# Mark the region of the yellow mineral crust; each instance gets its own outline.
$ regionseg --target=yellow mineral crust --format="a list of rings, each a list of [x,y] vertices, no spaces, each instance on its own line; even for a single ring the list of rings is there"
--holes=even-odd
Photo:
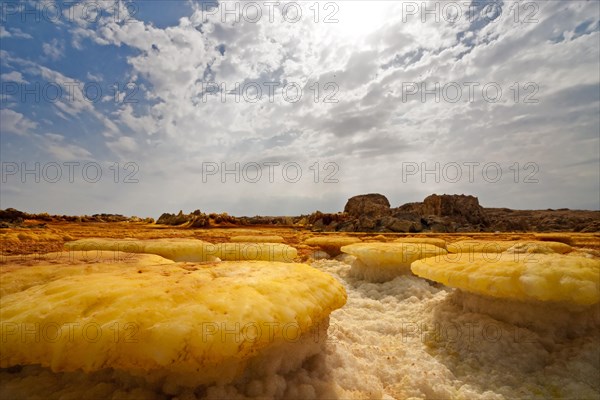
[[[221,260],[234,261],[248,260],[261,261],[275,261],[292,262],[297,256],[297,250],[290,246],[279,243],[225,243],[215,244],[195,239],[151,239],[147,240],[127,239],[95,239],[84,239],[66,243],[65,247],[71,251],[92,252],[98,250],[105,250],[120,251],[130,253],[138,253],[155,254],[177,262],[213,262]]]
[[[497,241],[475,240],[463,240],[447,244],[447,249],[449,253],[500,253],[505,251],[516,244],[518,241]]]
[[[542,241],[550,241],[561,242],[569,245],[573,244],[574,240],[573,239],[573,235],[572,235],[568,233],[536,233],[534,236],[538,239]]]
[[[406,238],[402,238],[396,239],[392,242],[399,243],[418,243],[429,244],[434,245],[443,249],[446,249],[447,243],[446,245],[446,241],[444,239],[434,238],[424,238],[412,237],[408,237]]]
[[[525,251],[536,253],[540,252],[543,253],[548,249],[555,253],[559,253],[563,254],[572,251],[572,247],[564,243],[559,242],[543,241],[499,241],[477,240],[462,240],[447,245],[447,249],[449,253],[501,253],[506,251],[515,246],[520,247],[527,247],[531,250]]]
[[[341,253],[341,247],[352,244],[361,242],[361,239],[355,237],[339,236],[321,236],[309,238],[304,241],[305,244],[311,246],[317,246],[321,248],[330,255],[335,256]]]
[[[405,243],[359,243],[341,247],[342,252],[355,256],[358,259],[352,263],[351,274],[356,277],[374,282],[384,282],[393,279],[400,274],[410,273],[410,266],[412,262],[427,257],[442,258],[447,254],[446,250],[431,244]]]
[[[110,272],[119,271],[123,265],[133,268],[151,265],[168,264],[173,264],[174,262],[159,256],[150,254],[136,254],[114,251],[93,250],[95,251],[70,251],[28,255],[6,256],[0,258],[0,297],[22,291],[28,288],[56,280],[65,277],[76,275],[84,275],[97,272]]]
[[[572,247],[564,243],[558,242],[526,241],[519,241],[505,251],[508,253],[521,254],[531,253],[535,253],[550,254],[555,253],[564,254],[573,251]]]
[[[269,262],[224,262],[199,264],[142,262],[110,262],[90,264],[80,259],[65,266],[41,262],[30,267],[2,269],[1,284],[3,294],[0,309],[3,342],[0,363],[2,368],[18,365],[39,364],[55,371],[94,371],[109,368],[143,376],[150,381],[161,382],[167,378],[172,385],[195,386],[202,384],[230,382],[243,373],[247,365],[259,365],[266,358],[278,360],[276,368],[297,357],[292,349],[299,341],[309,344],[310,353],[302,353],[304,358],[317,352],[314,343],[323,343],[323,338],[309,337],[310,333],[325,335],[330,312],[346,304],[346,294],[343,286],[330,275],[304,264]],[[68,273],[55,273],[63,268],[68,269]]]
[[[191,262],[217,261],[216,248],[214,244],[195,239],[182,238],[174,239],[148,239],[144,240],[132,239],[110,239],[90,238],[65,243],[65,247],[71,251],[92,252],[96,250],[117,251],[129,253],[139,253],[154,254],[178,262],[186,261]]]
[[[523,301],[544,301],[585,306],[593,305],[600,301],[600,260],[582,257],[554,254],[535,254],[517,257],[513,254],[505,253],[503,254],[475,254],[454,259],[450,257],[436,257],[415,261],[411,266],[412,272],[421,277],[442,283],[448,286],[458,288],[467,292],[499,298]]]
[[[297,255],[297,251],[294,247],[280,243],[221,243],[216,245],[216,249],[215,253],[221,260],[228,261],[252,260],[259,261],[270,261],[293,262]]]
[[[230,242],[239,243],[239,242],[250,243],[284,243],[284,238],[280,236],[274,235],[266,236],[268,235],[239,235],[230,237]]]
[[[7,244],[21,242],[53,241],[72,240],[69,235],[64,234],[51,230],[22,229],[4,233],[0,233],[0,243],[5,243]]]

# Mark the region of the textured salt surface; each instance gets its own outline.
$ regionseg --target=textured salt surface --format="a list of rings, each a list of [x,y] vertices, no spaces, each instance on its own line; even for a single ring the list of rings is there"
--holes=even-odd
[[[450,290],[410,275],[401,276],[382,284],[360,281],[348,276],[349,265],[335,260],[321,260],[313,263],[315,267],[332,274],[347,286],[348,298],[346,306],[332,313],[325,352],[306,361],[301,369],[284,375],[277,374],[232,385],[207,387],[169,395],[169,387],[149,387],[140,379],[109,371],[88,375],[75,373],[54,374],[37,367],[27,367],[20,371],[1,370],[0,398],[115,398],[184,399],[207,398],[235,399],[261,397],[265,398],[336,398],[343,399],[408,398],[412,397],[438,399],[454,398],[477,399],[548,398],[600,398],[600,332],[561,343],[551,343],[534,332],[495,320],[482,314],[465,312],[451,301]]]

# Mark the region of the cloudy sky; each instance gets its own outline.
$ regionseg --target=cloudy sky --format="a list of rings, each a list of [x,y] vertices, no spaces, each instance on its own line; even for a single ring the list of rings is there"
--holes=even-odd
[[[600,10],[598,1],[433,1],[210,2],[182,1],[110,1],[54,2],[2,1],[0,29],[2,208],[12,207],[31,212],[70,214],[116,213],[157,217],[163,212],[191,211],[226,212],[235,215],[294,215],[316,211],[341,211],[347,198],[357,194],[376,192],[386,195],[393,206],[420,200],[432,193],[473,194],[487,207],[600,209]]]

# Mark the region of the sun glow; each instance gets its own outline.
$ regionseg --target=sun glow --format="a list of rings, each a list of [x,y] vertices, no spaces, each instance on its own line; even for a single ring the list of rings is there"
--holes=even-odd
[[[334,3],[327,3],[322,6],[321,11],[323,23],[330,25],[332,33],[347,37],[356,38],[367,35],[382,26],[385,16],[393,7],[394,3],[385,1],[364,2],[350,1],[341,1]]]

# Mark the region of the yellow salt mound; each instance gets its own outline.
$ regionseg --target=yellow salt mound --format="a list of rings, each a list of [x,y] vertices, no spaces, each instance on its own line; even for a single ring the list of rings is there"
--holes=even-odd
[[[447,245],[447,249],[449,253],[502,253],[514,247],[511,251],[519,249],[527,249],[523,252],[544,253],[549,249],[553,252],[562,254],[572,251],[572,247],[564,243],[548,241],[518,241],[514,240],[508,241],[470,240],[461,240]]]
[[[500,298],[468,292],[456,289],[446,298],[452,303],[456,304],[464,311],[481,314],[486,314],[497,320],[504,321],[537,332],[541,342],[550,349],[557,343],[578,337],[597,334],[600,324],[600,303],[586,306],[546,301],[525,301]]]
[[[434,245],[443,249],[446,249],[446,241],[442,239],[436,238],[422,238],[408,237],[406,238],[400,238],[393,241],[393,242],[398,243],[421,243]]]
[[[442,283],[448,286],[458,288],[467,292],[499,298],[523,301],[547,301],[579,305],[591,305],[600,302],[600,260],[581,257],[553,254],[537,254],[533,257],[516,257],[512,254],[505,253],[492,256],[488,254],[473,254],[467,259],[453,261],[443,258],[430,258],[413,262],[411,268],[412,272],[421,277]]]
[[[518,241],[504,252],[516,254],[535,253],[549,254],[556,253],[563,254],[571,252],[573,249],[572,247],[564,243],[559,242],[555,242],[531,241]]]
[[[220,260],[237,261],[244,260],[293,262],[297,255],[297,250],[290,246],[278,243],[229,243],[213,244],[195,239],[182,239],[155,239],[147,240],[125,239],[84,239],[66,243],[65,247],[71,251],[92,252],[102,250],[120,251],[130,253],[156,254],[177,262],[212,262]]]
[[[548,241],[561,242],[570,245],[572,245],[574,241],[572,235],[568,233],[538,233],[534,235],[536,239],[538,239],[542,241]]]
[[[216,245],[216,250],[215,254],[222,260],[227,261],[253,260],[260,261],[272,261],[293,262],[297,255],[297,250],[293,247],[279,243],[222,243]]]
[[[83,239],[65,243],[65,247],[70,251],[91,252],[98,250],[117,251],[132,253],[140,253],[153,254],[161,256],[177,262],[202,262],[206,261],[210,262],[217,261],[217,248],[213,244],[199,240],[179,238],[180,239],[148,239],[144,240],[130,239],[101,239],[94,238],[90,239]]]
[[[447,244],[447,249],[449,253],[500,253],[505,251],[516,244],[518,241],[497,241],[475,240],[463,240]]]
[[[4,233],[0,233],[0,243],[5,243],[7,244],[12,243],[25,242],[56,241],[60,241],[70,239],[70,236],[49,230],[45,230],[19,229]]]
[[[410,273],[410,266],[413,261],[428,257],[442,256],[448,253],[445,250],[431,244],[399,243],[359,243],[341,247],[342,252],[349,254],[356,257],[356,261],[352,262],[351,275],[356,277],[374,282],[384,282],[406,273]]]
[[[0,296],[3,300],[5,295],[19,292],[31,287],[60,279],[60,278],[96,272],[108,272],[121,270],[123,263],[132,268],[150,265],[171,264],[175,262],[159,256],[150,254],[136,254],[114,251],[107,251],[97,250],[82,252],[70,251],[28,255],[7,256],[0,259],[0,271],[1,275]]]
[[[341,247],[352,244],[361,242],[361,239],[355,237],[339,236],[320,236],[318,237],[313,237],[305,240],[304,243],[310,246],[317,246],[321,248],[327,252],[331,256],[335,256],[341,253]]]
[[[2,347],[0,367],[37,364],[55,371],[96,371],[107,368],[123,371],[155,383],[168,382],[170,387],[190,387],[214,383],[223,384],[244,376],[248,373],[272,373],[298,367],[305,358],[321,352],[330,313],[346,303],[346,294],[343,286],[330,275],[304,264],[261,262],[228,262],[197,264],[177,263],[159,263],[145,256],[136,256],[134,263],[112,262],[93,265],[82,259],[74,259],[66,266],[40,262],[31,267],[4,266],[1,270],[0,286],[4,292],[0,306]],[[69,274],[54,274],[60,268],[69,268]],[[29,268],[38,268],[37,272],[31,274]]]
[[[230,237],[230,242],[239,243],[239,242],[248,243],[284,243],[284,238],[280,236],[274,235],[269,236],[263,235],[239,235]]]

